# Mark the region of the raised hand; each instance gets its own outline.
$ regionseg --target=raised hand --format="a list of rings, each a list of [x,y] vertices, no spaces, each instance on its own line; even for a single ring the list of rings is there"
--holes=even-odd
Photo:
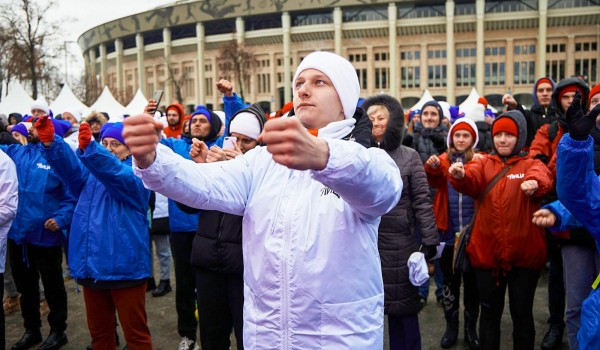
[[[600,106],[598,105],[587,114],[584,115],[581,104],[581,94],[577,92],[571,104],[565,114],[571,139],[582,141],[587,139],[590,132],[596,123],[596,119],[600,112]]]
[[[37,121],[34,123],[40,142],[44,143],[45,146],[49,146],[53,142],[55,130],[51,120],[49,119],[48,115],[44,115],[39,117]]]
[[[437,155],[433,155],[429,157],[430,158],[426,161],[426,165],[430,166],[432,168],[437,168],[441,165],[439,157]]]
[[[92,132],[89,123],[85,122],[84,122],[80,124],[78,138],[78,145],[81,150],[84,151],[91,142],[92,140]]]
[[[301,124],[297,118],[278,118],[271,120],[265,124],[262,134],[259,136],[258,141],[267,144],[267,151],[271,153],[274,161],[291,169],[304,170],[310,169],[321,170],[325,168],[329,159],[329,147],[326,141],[317,137],[312,136]]]
[[[455,162],[450,166],[448,171],[451,176],[456,179],[462,179],[465,177],[465,173],[464,166],[462,162]]]
[[[538,226],[546,228],[549,227],[553,226],[556,222],[556,218],[555,214],[551,211],[547,209],[540,209],[533,214],[532,223]]]
[[[160,141],[163,127],[162,123],[155,121],[149,114],[142,114],[125,118],[124,123],[123,136],[128,147],[135,160],[137,166],[141,168],[146,168],[153,164],[156,154],[156,149],[157,145]]]
[[[217,89],[226,96],[233,96],[233,84],[229,81],[224,79],[220,79],[216,84]]]
[[[209,151],[209,150],[207,146],[204,142],[197,139],[198,138],[193,138],[192,141],[192,146],[190,150],[189,154],[193,161],[197,163],[206,163],[207,161],[207,155]]]
[[[526,195],[530,196],[534,194],[537,191],[538,187],[538,182],[535,180],[527,180],[522,182],[520,187],[524,192]]]

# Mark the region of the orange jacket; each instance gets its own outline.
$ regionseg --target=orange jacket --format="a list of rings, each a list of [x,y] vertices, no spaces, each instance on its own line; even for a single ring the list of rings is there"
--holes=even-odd
[[[449,215],[448,204],[449,200],[448,183],[448,171],[450,164],[447,153],[444,153],[439,156],[440,162],[440,166],[436,168],[431,167],[426,162],[425,167],[428,183],[437,190],[434,200],[433,207],[436,220],[436,225],[439,230],[447,231],[449,224]]]
[[[163,130],[164,134],[169,138],[180,138],[182,131],[182,126],[184,119],[185,114],[184,113],[184,108],[180,103],[176,103],[168,106],[166,110],[168,112],[169,109],[175,109],[178,113],[180,117],[179,122],[176,126],[172,127],[173,126],[167,125]]]
[[[560,140],[565,132],[565,129],[559,124],[554,140],[550,141],[549,134],[549,128],[550,124],[545,124],[539,128],[532,142],[529,150],[529,154],[532,158],[537,155],[542,154],[546,156],[548,161],[548,167],[554,176],[556,178],[556,159],[555,154]]]
[[[507,271],[515,267],[541,269],[546,261],[546,237],[544,229],[532,224],[532,214],[540,208],[540,199],[552,190],[554,181],[551,173],[541,161],[524,156],[517,155],[507,159],[506,164],[514,164],[506,176],[500,179],[487,195],[479,209],[474,225],[470,242],[466,248],[473,267],[481,269],[499,269]],[[471,161],[465,165],[465,177],[459,180],[450,178],[452,184],[457,190],[474,198],[479,198],[489,183],[502,169],[505,165],[497,155],[486,155],[485,157]],[[521,190],[520,185],[527,180],[537,180],[539,189],[530,197]]]

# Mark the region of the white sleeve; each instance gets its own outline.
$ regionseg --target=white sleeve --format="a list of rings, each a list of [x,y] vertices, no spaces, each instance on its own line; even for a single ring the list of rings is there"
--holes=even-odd
[[[10,224],[17,214],[18,200],[18,182],[15,165],[11,159],[2,151],[0,149],[0,227],[7,225],[10,226]]]
[[[395,206],[399,200],[402,191],[403,185],[398,167],[386,152],[377,148],[365,148],[357,143],[341,140],[325,139],[328,143],[330,153],[328,163],[325,169],[318,171],[314,170],[311,172],[314,179],[329,187],[342,197],[353,209],[358,215],[366,219],[372,220],[385,214]]]
[[[135,174],[142,179],[146,188],[153,190],[188,206],[200,209],[217,210],[237,215],[243,215],[250,191],[252,179],[252,164],[254,160],[254,151],[249,151],[245,156],[239,156],[232,160],[213,163],[198,164],[191,160],[186,159],[175,153],[166,146],[159,144],[157,148],[155,161],[151,166],[145,169],[138,168],[134,162],[133,166]]]

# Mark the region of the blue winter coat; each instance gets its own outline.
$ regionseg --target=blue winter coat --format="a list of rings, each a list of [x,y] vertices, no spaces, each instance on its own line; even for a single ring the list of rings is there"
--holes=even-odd
[[[559,199],[570,212],[595,238],[597,245],[600,241],[600,180],[594,172],[594,143],[592,137],[582,141],[573,140],[567,132],[559,142],[557,156],[557,177],[556,186]],[[577,338],[581,349],[596,349],[600,341],[600,291],[596,288],[583,303],[581,314],[581,326]]]
[[[91,279],[101,281],[139,280],[150,276],[150,256],[147,209],[150,193],[144,186],[141,180],[133,173],[131,157],[121,161],[96,142],[92,142],[83,152],[78,148],[76,156],[61,138],[55,136],[52,146],[43,150],[44,154],[49,163],[57,169],[57,174],[63,178],[68,179],[71,191],[79,196],[72,223],[69,241],[69,265],[72,277],[79,279]]]
[[[20,145],[1,145],[0,147],[14,162],[17,170],[19,199],[17,215],[13,221],[7,237],[19,244],[27,243],[43,247],[55,247],[60,246],[64,243],[65,237],[61,231],[70,227],[74,209],[77,199],[67,188],[67,183],[62,181],[56,173],[56,168],[49,165],[42,155],[41,144],[29,144],[24,146]],[[49,218],[54,218],[60,229],[54,233],[44,228],[44,224]]]

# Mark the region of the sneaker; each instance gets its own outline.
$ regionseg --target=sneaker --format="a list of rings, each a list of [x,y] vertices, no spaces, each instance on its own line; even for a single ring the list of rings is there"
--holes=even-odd
[[[179,345],[178,350],[194,350],[195,346],[195,341],[190,339],[186,337],[183,337],[180,342]]]
[[[12,297],[8,297],[4,299],[3,305],[4,315],[7,316],[12,314],[20,310],[20,298],[19,296],[16,296]]]
[[[49,307],[47,302],[46,299],[44,299],[40,301],[40,316],[44,316],[49,313]]]

